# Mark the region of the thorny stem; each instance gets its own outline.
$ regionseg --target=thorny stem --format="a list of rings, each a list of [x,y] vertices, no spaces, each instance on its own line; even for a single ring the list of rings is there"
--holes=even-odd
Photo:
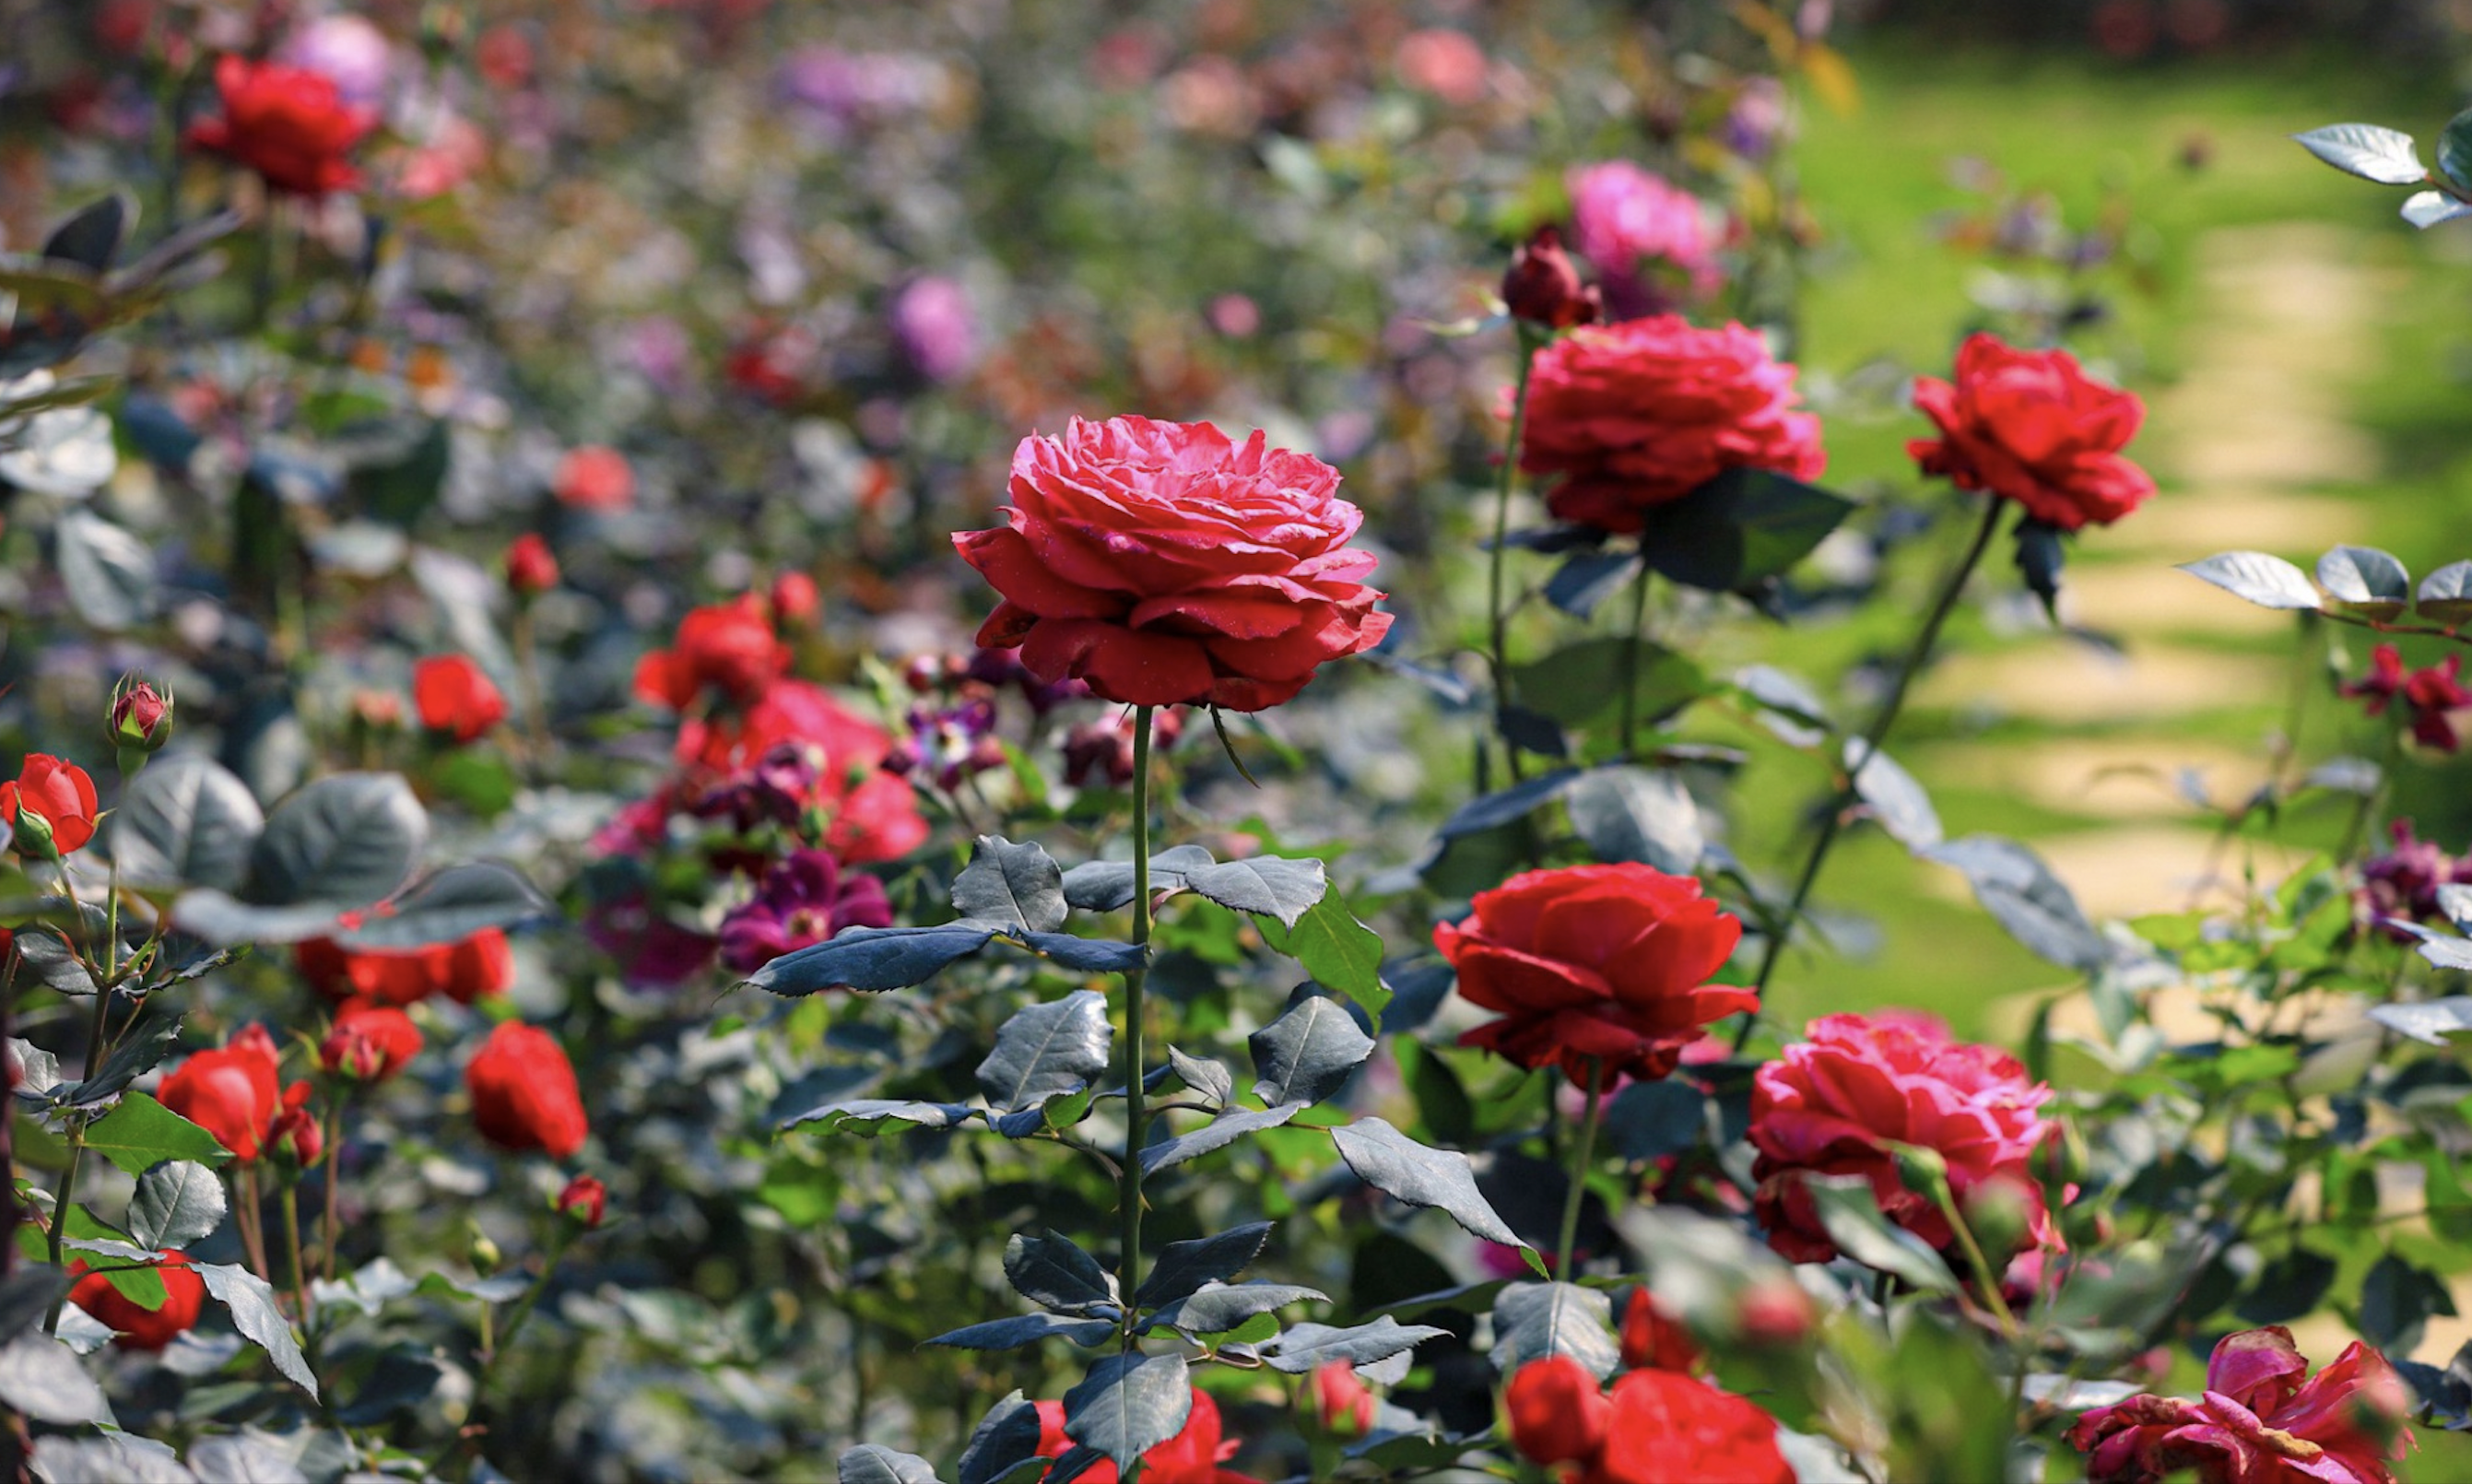
[[[1118,1277],[1124,1309],[1122,1349],[1130,1352],[1136,1342],[1133,1297],[1139,1286],[1142,1221],[1141,1160],[1146,1109],[1144,1085],[1147,954],[1143,962],[1126,972],[1126,1042],[1127,1135],[1120,1177],[1121,1249]],[[1150,816],[1153,707],[1135,707],[1132,797],[1133,899],[1131,943],[1145,951],[1152,932]]]
[[[1844,812],[1857,797],[1856,780],[1896,721],[1912,684],[1928,662],[1941,630],[1988,546],[2005,507],[2000,499],[1985,497],[1984,516],[1965,554],[1947,578],[1900,667],[1895,682],[1847,762],[1786,908],[1769,923],[1768,940],[1752,990],[1764,1001],[1771,977],[1800,919],[1823,863],[1841,829]],[[1735,1036],[1734,1050],[1741,1052],[1758,1023],[1758,1010],[1747,1014]]]
[[[1514,385],[1510,419],[1498,488],[1489,569],[1488,630],[1490,673],[1494,688],[1497,724],[1511,703],[1508,667],[1507,547],[1510,506],[1516,484],[1519,451],[1525,429],[1527,394],[1536,347],[1524,323],[1514,323],[1519,361]],[[1505,753],[1512,782],[1521,781],[1524,773],[1517,745],[1505,738]]]
[[[1604,1066],[1602,1057],[1590,1057],[1587,1100],[1580,1137],[1570,1169],[1570,1180],[1560,1222],[1554,1277],[1556,1281],[1571,1282],[1571,1264],[1582,1205],[1586,1175],[1592,1164],[1594,1148],[1602,1116],[1602,1096]]]

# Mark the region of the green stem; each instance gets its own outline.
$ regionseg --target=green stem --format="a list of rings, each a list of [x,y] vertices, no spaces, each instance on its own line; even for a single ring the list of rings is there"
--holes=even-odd
[[[1635,756],[1637,693],[1649,595],[1652,574],[1643,555],[1632,587],[1632,604],[1624,654],[1620,722],[1622,756],[1628,761]]]
[[[290,1275],[297,1323],[305,1335],[310,1336],[313,1344],[315,1337],[310,1326],[310,1307],[296,1186],[288,1182],[284,1186],[280,1202],[289,1254]]]
[[[571,1222],[561,1214],[559,1218],[559,1232],[546,1257],[540,1273],[512,1308],[493,1347],[487,1344],[489,1306],[484,1305],[485,1366],[510,1348],[549,1285],[572,1239]]]
[[[343,1098],[331,1099],[326,1120],[324,1145],[325,1152],[324,1205],[321,1216],[321,1265],[323,1278],[331,1282],[335,1275],[340,1233],[338,1196],[342,1119],[340,1104]]]
[[[1144,1086],[1147,958],[1142,965],[1126,971],[1126,1038],[1127,1136],[1120,1178],[1121,1249],[1118,1277],[1124,1307],[1122,1348],[1129,1352],[1136,1342],[1133,1298],[1139,1287],[1142,1222],[1141,1159],[1146,1110]],[[1131,942],[1145,950],[1152,933],[1150,813],[1153,707],[1135,707],[1132,790],[1133,913]]]
[[[1985,1301],[2001,1323],[2004,1335],[2013,1342],[2020,1336],[2020,1328],[2001,1290],[2001,1273],[1993,1268],[1959,1207],[1949,1181],[1943,1176],[1934,1181],[1933,1194],[1974,1272]]]
[[[63,1266],[66,1219],[72,1206],[84,1150],[83,1135],[91,1114],[83,1112],[75,1117],[69,1131],[69,1155],[57,1186],[48,1235],[48,1259],[55,1266]],[[103,1059],[110,989],[99,983],[94,994],[95,1006],[84,1065],[84,1080],[91,1082],[98,1072]],[[45,1326],[55,1333],[66,1302],[65,1293],[53,1302]],[[68,880],[64,863],[60,872],[64,887]]]
[[[1556,1281],[1571,1282],[1571,1265],[1581,1210],[1586,1177],[1592,1165],[1594,1148],[1602,1117],[1604,1067],[1603,1058],[1590,1057],[1586,1105],[1580,1137],[1570,1168],[1570,1180],[1560,1222],[1554,1276]]]
[[[1947,578],[1899,669],[1895,682],[1847,762],[1786,908],[1769,923],[1768,940],[1752,989],[1763,999],[1793,932],[1800,920],[1821,868],[1840,832],[1844,812],[1856,797],[1856,779],[1896,722],[1913,682],[1927,664],[1941,631],[1994,536],[2004,507],[2001,499],[1985,496],[1984,516],[1965,554]],[[1747,1015],[1735,1036],[1734,1050],[1742,1051],[1757,1024],[1759,1010]]]
[[[1512,702],[1508,659],[1507,545],[1510,506],[1517,480],[1518,457],[1525,428],[1527,395],[1536,347],[1525,323],[1515,323],[1518,363],[1508,440],[1498,487],[1490,559],[1488,606],[1490,672],[1495,691],[1497,730],[1501,730],[1499,719]],[[1512,782],[1521,781],[1523,775],[1518,747],[1506,739],[1505,751]]]

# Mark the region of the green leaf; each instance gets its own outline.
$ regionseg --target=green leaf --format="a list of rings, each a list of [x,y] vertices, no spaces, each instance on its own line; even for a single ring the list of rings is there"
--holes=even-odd
[[[1922,1292],[1943,1294],[1957,1292],[1958,1282],[1940,1257],[1913,1233],[1891,1224],[1882,1212],[1868,1180],[1859,1176],[1826,1177],[1807,1174],[1802,1178],[1820,1220],[1831,1240],[1853,1261],[1891,1275]]]
[[[84,1145],[131,1175],[138,1175],[166,1161],[189,1161],[217,1166],[232,1157],[206,1130],[170,1111],[142,1091],[126,1095],[118,1106],[85,1130]]]
[[[1374,1050],[1374,1043],[1345,1009],[1331,999],[1313,995],[1248,1039],[1248,1047],[1259,1076],[1251,1090],[1266,1105],[1274,1107],[1292,1102],[1318,1103],[1337,1092]]]
[[[2440,567],[2424,578],[2417,590],[2415,609],[2417,613],[2436,622],[2451,626],[2472,618],[2472,562],[2457,562]]]
[[[222,1226],[228,1205],[221,1178],[205,1165],[187,1161],[170,1161],[153,1167],[140,1176],[128,1211],[131,1237],[147,1247],[178,1249],[209,1234]]]
[[[1493,1312],[1496,1338],[1492,1355],[1498,1369],[1507,1376],[1531,1361],[1555,1356],[1570,1357],[1601,1379],[1611,1376],[1621,1360],[1612,1330],[1611,1295],[1567,1282],[1523,1282],[1510,1285],[1498,1296]]]
[[[2445,222],[2472,214],[2472,205],[2439,190],[2424,190],[2411,195],[2401,205],[2399,214],[2411,225],[2423,230]]]
[[[1377,1019],[1391,996],[1380,976],[1383,949],[1381,937],[1353,917],[1340,894],[1332,892],[1323,897],[1290,928],[1266,920],[1260,922],[1264,938],[1274,949],[1294,956],[1319,984],[1348,996]]]
[[[1823,540],[1855,508],[1852,501],[1767,469],[1729,468],[1687,495],[1651,511],[1640,538],[1640,552],[1654,570],[1677,583],[1715,591],[1735,591],[1781,576]]]
[[[2412,586],[2409,571],[2398,558],[2377,548],[2338,545],[2320,557],[2315,568],[2318,583],[2334,601],[2352,610],[2376,619],[2389,619],[2401,613],[2411,603]]]
[[[1044,849],[1034,843],[1015,844],[999,836],[978,836],[970,864],[955,878],[951,901],[965,920],[992,924],[1012,932],[1048,933],[1061,928],[1067,914],[1060,869]]]
[[[1079,990],[1058,1000],[1030,1006],[1015,1014],[1000,1030],[993,1049],[976,1070],[977,1082],[996,1113],[1013,1113],[1043,1106],[1052,1099],[1084,1090],[1105,1069],[1112,1039],[1105,994]]]
[[[1125,1469],[1149,1449],[1177,1435],[1190,1415],[1192,1390],[1184,1359],[1175,1355],[1147,1356],[1136,1352],[1107,1357],[1064,1396],[1066,1436],[1085,1447],[1097,1449]]]
[[[2382,126],[2344,122],[2293,135],[2294,140],[2323,161],[2350,175],[2383,184],[2398,185],[2416,183],[2427,177],[2411,135]]]
[[[2322,609],[2320,597],[2302,569],[2280,558],[2255,551],[2232,551],[2179,564],[2178,568],[2256,605],[2274,610],[2317,611]]]
[[[1507,1246],[1527,1247],[1480,1192],[1468,1158],[1462,1153],[1436,1149],[1420,1144],[1380,1118],[1368,1116],[1330,1130],[1335,1145],[1351,1171],[1370,1185],[1409,1205],[1439,1209],[1473,1235]]]
[[[1624,636],[1601,635],[1570,643],[1538,659],[1512,667],[1514,691],[1524,705],[1563,725],[1580,730],[1602,725],[1618,713],[1623,669],[1629,641]],[[1706,674],[1689,658],[1653,643],[1642,642],[1639,661],[1636,715],[1652,726],[1661,722],[1710,690]]]
[[[315,1399],[320,1394],[317,1380],[306,1362],[291,1326],[277,1307],[272,1287],[265,1281],[236,1264],[198,1263],[194,1265],[210,1294],[227,1306],[236,1328],[247,1339],[265,1349],[278,1371]]]
[[[273,810],[252,850],[247,901],[268,907],[329,902],[340,908],[364,908],[391,897],[409,876],[429,828],[426,812],[399,774],[342,773],[320,778],[299,789]]]
[[[202,754],[180,753],[154,759],[129,786],[113,815],[109,842],[124,883],[143,888],[203,886],[235,892],[243,883],[251,848],[264,825],[264,812],[242,779]]]
[[[2453,116],[2441,132],[2437,148],[2438,169],[2460,190],[2472,191],[2472,109],[2467,109]]]

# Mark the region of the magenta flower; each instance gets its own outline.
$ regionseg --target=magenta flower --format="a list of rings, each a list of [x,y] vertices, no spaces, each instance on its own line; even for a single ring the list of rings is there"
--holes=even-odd
[[[2217,1345],[2209,1360],[2205,1393],[2198,1400],[2143,1394],[2085,1414],[2068,1434],[2068,1442],[2087,1454],[2088,1484],[2153,1484],[2183,1470],[2193,1470],[2199,1484],[2394,1484],[2390,1462],[2402,1459],[2414,1439],[2402,1423],[2410,1402],[2402,1380],[2379,1352],[2357,1341],[2313,1378],[2288,1329],[2274,1326],[2229,1334]]]
[[[2384,643],[2372,650],[2370,673],[2338,687],[2341,695],[2364,700],[2367,715],[2382,716],[2389,704],[2400,697],[2410,712],[2413,736],[2426,746],[2452,754],[2459,748],[2451,712],[2472,704],[2472,694],[2460,682],[2461,656],[2450,654],[2442,664],[2407,672],[2397,648]]]
[[[822,850],[799,850],[767,871],[753,898],[727,913],[720,927],[720,958],[725,967],[742,973],[752,972],[779,956],[825,941],[848,926],[889,927],[893,916],[882,884],[871,876],[844,873],[832,855]]]
[[[1719,242],[1707,210],[1697,198],[1628,161],[1609,161],[1574,170],[1569,180],[1576,246],[1600,271],[1609,317],[1616,320],[1639,318],[1672,309],[1672,300],[1650,281],[1654,264],[1667,264],[1688,280],[1693,297],[1704,298],[1718,287],[1723,277],[1716,258]]]

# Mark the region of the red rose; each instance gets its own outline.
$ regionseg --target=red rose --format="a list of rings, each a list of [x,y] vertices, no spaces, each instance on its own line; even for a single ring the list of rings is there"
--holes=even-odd
[[[588,1175],[577,1175],[563,1187],[555,1202],[556,1210],[588,1229],[600,1226],[606,1215],[606,1190],[603,1181]]]
[[[29,754],[16,779],[0,783],[0,822],[17,829],[23,848],[39,846],[38,834],[20,826],[20,817],[31,816],[49,827],[52,853],[68,854],[87,845],[95,833],[99,801],[92,779],[83,769],[49,754]]]
[[[309,940],[295,946],[296,963],[313,988],[338,1001],[360,997],[402,1007],[440,993],[465,1004],[506,989],[513,977],[511,950],[503,928],[485,928],[458,942],[399,950],[350,950],[330,940]]]
[[[2085,1475],[2090,1484],[2145,1484],[2191,1470],[2201,1484],[2394,1484],[2390,1463],[2401,1461],[2415,1440],[2403,1423],[2412,1406],[2411,1395],[2391,1366],[2375,1351],[2357,1341],[2314,1377],[2287,1329],[2276,1326],[2227,1334],[2210,1356],[2203,1396],[2198,1400],[2143,1395],[2087,1412],[2067,1433],[2069,1443],[2088,1454]]]
[[[1027,438],[1014,452],[1005,527],[955,535],[958,550],[1004,597],[976,636],[982,647],[1020,646],[1023,665],[1042,680],[1082,679],[1103,699],[1131,705],[1202,704],[1253,712],[1293,698],[1322,663],[1373,647],[1392,622],[1372,607],[1384,594],[1362,585],[1377,559],[1345,545],[1363,521],[1358,508],[1337,497],[1338,471],[1309,456],[1270,448],[1260,432],[1239,446],[1213,426],[1120,418],[1101,424],[1073,419],[1062,438]]]
[[[1736,323],[1715,330],[1696,328],[1677,316],[1665,315],[1573,331],[1536,352],[1531,371],[1519,467],[1533,474],[1559,477],[1546,497],[1550,512],[1560,519],[1614,533],[1639,532],[1650,509],[1678,499],[1730,467],[1766,468],[1805,480],[1818,476],[1826,467],[1818,418],[1796,409],[1795,366],[1772,360],[1761,335]]]
[[[257,172],[273,190],[315,198],[358,185],[362,177],[345,156],[377,124],[375,109],[346,105],[332,78],[311,69],[226,55],[217,60],[215,77],[223,116],[199,120],[186,132],[189,145],[224,155]]]
[[[321,1049],[321,1063],[328,1072],[366,1082],[383,1081],[394,1075],[423,1048],[423,1039],[417,1027],[402,1010],[367,999],[353,999],[342,1006]]]
[[[535,533],[526,533],[516,538],[509,546],[504,557],[504,567],[510,588],[521,596],[535,596],[557,586],[561,577],[557,559],[544,539]]]
[[[633,686],[638,696],[675,710],[686,710],[706,691],[731,706],[746,706],[756,703],[787,668],[792,656],[776,635],[762,599],[750,592],[730,603],[696,608],[681,620],[673,647],[647,654],[638,664]]]
[[[204,1281],[181,1252],[168,1251],[154,1269],[163,1283],[167,1296],[159,1307],[148,1308],[122,1294],[104,1273],[87,1271],[88,1263],[82,1257],[71,1262],[70,1273],[79,1276],[69,1293],[69,1301],[115,1332],[118,1348],[157,1352],[198,1323],[206,1292]]]
[[[1313,1374],[1319,1424],[1327,1431],[1352,1436],[1371,1430],[1376,1413],[1376,1400],[1368,1385],[1359,1376],[1353,1363],[1343,1360],[1318,1366]]]
[[[805,572],[790,571],[778,575],[770,587],[769,601],[776,625],[781,628],[804,628],[812,625],[820,610],[820,600],[816,581]]]
[[[2026,1206],[2026,1237],[2035,1246],[2057,1240],[2030,1162],[2054,1127],[2035,1111],[2052,1095],[2012,1058],[1987,1046],[1952,1042],[1942,1028],[1914,1017],[1835,1015],[1811,1022],[1805,1042],[1790,1046],[1756,1075],[1748,1137],[1759,1153],[1753,1170],[1756,1210],[1775,1251],[1795,1261],[1826,1261],[1837,1256],[1803,1182],[1806,1174],[1861,1176],[1868,1180],[1884,1213],[1936,1248],[1947,1248],[1956,1238],[1932,1194],[1909,1189],[1902,1184],[1891,1143],[1928,1147],[1943,1159],[1952,1191],[1961,1203],[1977,1190],[2006,1182]]]
[[[2145,410],[2139,396],[2085,378],[2074,357],[2064,350],[2018,351],[1987,334],[1976,333],[1958,351],[1955,383],[1918,376],[1913,387],[1914,405],[1939,428],[1941,439],[1911,441],[1907,449],[1926,473],[1947,475],[1960,487],[2015,500],[2036,520],[2073,532],[2089,523],[2106,525],[2130,513],[2155,491],[2151,477],[2119,452],[2138,431]]]
[[[1514,1375],[1504,1398],[1512,1445],[1528,1459],[1544,1465],[1593,1460],[1605,1442],[1610,1409],[1594,1374],[1569,1356],[1556,1355],[1527,1363]]]
[[[553,475],[553,491],[559,502],[574,509],[604,513],[626,509],[631,502],[635,483],[630,466],[620,452],[603,445],[582,445],[564,454]]]
[[[1235,1441],[1223,1441],[1223,1424],[1214,1398],[1196,1387],[1186,1424],[1176,1436],[1142,1454],[1140,1477],[1144,1484],[1259,1484],[1252,1477],[1218,1466],[1241,1448]],[[1034,1404],[1042,1427],[1036,1457],[1058,1458],[1076,1447],[1064,1430],[1064,1409],[1061,1401],[1044,1400]],[[1079,1484],[1119,1484],[1120,1474],[1113,1461],[1103,1459],[1076,1477]]]
[[[1611,1389],[1604,1448],[1579,1484],[1795,1484],[1795,1474],[1776,1446],[1776,1421],[1751,1400],[1674,1371],[1648,1369],[1626,1373]]]
[[[1584,1087],[1597,1061],[1605,1072],[1649,1079],[1666,1076],[1704,1025],[1757,1006],[1755,992],[1706,983],[1725,963],[1741,937],[1741,922],[1701,895],[1700,882],[1630,862],[1528,872],[1473,898],[1471,914],[1461,922],[1437,924],[1435,945],[1457,970],[1462,996],[1503,1017],[1462,1035],[1461,1043],[1483,1046],[1530,1068],[1557,1064]]]
[[[777,772],[799,791],[798,814],[821,818],[824,830],[819,844],[847,865],[895,859],[925,841],[930,830],[910,783],[881,767],[892,749],[891,736],[813,684],[788,679],[773,682],[755,703],[734,717],[689,718],[681,726],[675,755],[700,783],[769,777]],[[797,758],[797,767],[777,769],[763,765],[783,759],[785,751]]]
[[[256,1160],[282,1106],[278,1051],[263,1025],[253,1023],[232,1038],[225,1046],[197,1052],[163,1079],[156,1095],[164,1107],[205,1129],[227,1150],[244,1161]]]
[[[416,706],[423,726],[462,743],[473,742],[499,724],[507,716],[507,704],[500,690],[477,663],[464,654],[423,658],[414,666],[413,684]]]
[[[476,1128],[490,1141],[511,1152],[541,1151],[559,1161],[573,1156],[586,1139],[587,1122],[573,1066],[558,1041],[546,1032],[516,1021],[501,1022],[466,1066],[466,1085],[471,1096]]]
[[[1696,1368],[1701,1354],[1689,1330],[1659,1307],[1646,1286],[1633,1290],[1627,1304],[1621,1328],[1621,1353],[1624,1366],[1630,1368],[1651,1368],[1689,1374]]]
[[[1564,249],[1557,226],[1539,226],[1527,243],[1518,249],[1501,285],[1501,295],[1510,317],[1558,330],[1595,322],[1603,313],[1596,290],[1583,287],[1579,274]]]
[[[124,682],[115,691],[108,715],[109,741],[116,748],[132,748],[150,752],[158,751],[172,736],[173,701],[146,681]]]

